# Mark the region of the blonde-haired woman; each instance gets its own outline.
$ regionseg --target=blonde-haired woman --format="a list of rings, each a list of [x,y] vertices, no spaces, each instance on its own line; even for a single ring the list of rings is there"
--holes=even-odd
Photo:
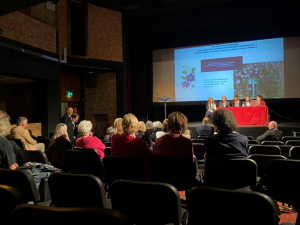
[[[123,133],[122,124],[122,118],[117,118],[117,120],[116,118],[114,122],[115,134],[122,134]]]
[[[135,133],[138,131],[139,127],[139,123],[137,119],[133,114],[129,113],[130,114],[126,114],[123,118],[122,123],[123,134],[116,134],[112,137],[111,148],[111,155],[114,156],[128,156],[137,157],[144,161],[147,173],[147,177],[146,180],[150,180],[150,178],[148,168],[146,161],[151,157],[153,153],[151,149],[148,148],[148,144],[144,141],[135,137]]]
[[[63,123],[58,123],[55,129],[53,137],[51,139],[48,149],[48,154],[49,160],[53,166],[60,168],[62,168],[62,166],[64,162],[64,155],[65,151],[73,148],[73,146],[69,139],[67,131],[67,126]]]
[[[215,112],[216,110],[216,105],[212,97],[210,97],[209,96],[208,101],[206,105],[206,111],[207,109],[205,116],[205,117],[210,118],[212,118],[214,110]]]

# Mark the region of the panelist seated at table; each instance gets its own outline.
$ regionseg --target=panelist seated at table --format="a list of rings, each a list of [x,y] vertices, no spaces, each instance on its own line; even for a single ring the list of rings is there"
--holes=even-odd
[[[205,116],[206,117],[211,118],[213,114],[214,111],[216,111],[216,105],[212,97],[210,97],[209,96],[208,101],[206,105],[206,111],[207,109]]]
[[[232,107],[240,107],[241,105],[241,103],[238,97],[238,95],[235,95],[234,97],[234,101]]]
[[[243,107],[247,107],[251,106],[250,101],[251,100],[249,96],[248,97],[247,95],[245,100],[242,104]]]
[[[219,107],[230,107],[231,105],[229,101],[226,101],[226,99],[227,99],[225,95],[224,97],[223,95],[222,100],[223,101],[219,102]]]
[[[263,96],[259,94],[256,96],[257,100],[261,101],[260,102],[260,106],[266,106],[266,102],[263,100]]]

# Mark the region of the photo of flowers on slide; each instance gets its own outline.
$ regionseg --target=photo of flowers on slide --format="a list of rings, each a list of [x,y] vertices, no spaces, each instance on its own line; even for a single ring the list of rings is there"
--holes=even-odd
[[[240,99],[245,99],[246,95],[253,99],[256,98],[256,94],[261,94],[265,98],[284,98],[284,61],[277,61],[275,62],[269,62],[257,63],[243,64],[243,69],[239,70],[233,70],[234,76],[234,91],[235,95],[238,95]]]
[[[182,80],[181,82],[183,90],[188,90],[190,91],[194,89],[196,81],[195,78],[195,67],[193,68],[188,67],[190,66],[182,66],[182,71],[181,80]]]

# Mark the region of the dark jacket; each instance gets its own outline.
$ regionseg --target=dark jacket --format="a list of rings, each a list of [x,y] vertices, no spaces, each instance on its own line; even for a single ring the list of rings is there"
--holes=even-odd
[[[154,129],[153,130],[153,131],[150,137],[153,142],[155,142],[156,138],[156,132],[161,131],[162,131],[162,128],[156,128]]]
[[[268,130],[263,134],[257,137],[256,140],[260,141],[266,138],[275,138],[279,140],[281,139],[282,135],[282,131],[279,131],[278,129],[274,129],[272,130]]]
[[[66,124],[67,128],[67,130],[68,136],[70,141],[73,142],[74,138],[74,129],[75,125],[72,122],[72,115],[70,119],[69,115],[66,113],[65,113],[61,120],[62,123]]]
[[[197,136],[206,136],[214,134],[214,127],[206,125],[201,125],[203,126],[197,126],[196,128],[196,132]]]
[[[231,105],[232,104],[228,101],[226,101],[226,105],[225,108],[226,107],[230,107]],[[219,103],[219,107],[223,107],[225,106],[223,106],[223,102],[221,100]]]
[[[16,157],[13,148],[12,143],[8,140],[1,136],[0,137],[0,167],[3,168],[8,168],[13,165],[16,161]]]

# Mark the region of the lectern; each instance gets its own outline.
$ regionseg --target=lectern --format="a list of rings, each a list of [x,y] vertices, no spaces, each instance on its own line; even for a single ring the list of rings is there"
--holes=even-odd
[[[164,102],[165,104],[165,120],[166,118],[166,102],[172,102],[172,98],[170,96],[168,97],[158,97],[158,101],[160,102]]]

